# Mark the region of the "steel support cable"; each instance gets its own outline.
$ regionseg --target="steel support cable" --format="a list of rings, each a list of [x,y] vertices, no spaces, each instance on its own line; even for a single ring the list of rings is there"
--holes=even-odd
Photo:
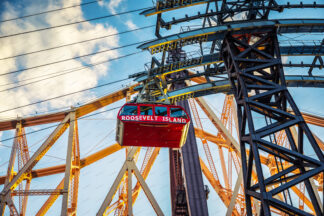
[[[7,74],[12,74],[29,70],[43,67],[55,64],[61,63],[72,60],[80,59],[84,57],[92,56],[98,54],[100,54],[111,51],[116,50],[127,47],[135,45],[142,43],[143,42],[137,42],[132,44],[123,46],[110,49],[103,50],[87,54],[70,58],[57,61],[44,64],[38,65],[31,67],[23,69],[21,69],[0,74],[0,76],[9,75]],[[142,52],[141,50],[140,52]],[[137,53],[139,53],[138,51]]]
[[[144,52],[142,51],[138,51],[140,52],[136,52],[128,54],[123,56],[117,57],[116,58],[103,61],[97,62],[93,64],[89,64],[79,67],[67,69],[62,71],[58,71],[53,73],[42,75],[35,77],[30,78],[23,80],[11,83],[8,83],[0,85],[1,86],[11,85],[19,83],[30,80],[36,79],[42,77],[46,76],[45,77],[55,74],[60,75],[60,74],[63,75],[68,73],[72,73],[77,71],[89,68],[94,67],[98,65],[103,64],[109,62],[113,60],[115,60],[130,56],[138,54]],[[1,77],[1,73],[0,75]],[[66,71],[68,72],[65,72]]]
[[[2,20],[0,20],[0,23],[22,19],[28,18],[34,16],[42,15],[43,14],[55,12],[63,10],[72,8],[79,7],[83,6],[88,5],[102,1],[104,0],[94,0],[96,1],[91,1],[79,4],[69,6],[45,11],[33,14],[31,14],[23,16],[13,18]]]
[[[122,90],[122,87],[121,89],[119,85],[118,87],[114,88],[113,88],[107,92],[105,92],[97,94],[97,98],[100,98],[107,95],[112,93],[115,92]],[[50,114],[54,111],[65,111],[69,109],[70,107],[71,106],[67,106],[65,107],[54,109],[48,110],[47,112],[39,113],[40,114]],[[93,98],[89,98],[91,99],[87,99],[83,101],[77,103],[77,107],[79,107],[87,104],[88,103],[92,102],[93,100]],[[129,82],[128,84],[130,84]]]
[[[119,106],[110,109],[95,113],[81,117],[75,120],[71,120],[70,122],[75,121],[82,119],[83,119],[97,115],[107,112],[115,110],[121,108],[121,106]],[[40,129],[36,130],[26,133],[24,134],[27,135],[33,134],[35,133],[46,130],[57,127],[66,123],[60,123]],[[21,136],[13,136],[15,137],[11,137],[1,140],[0,141],[2,144],[0,145],[4,147],[11,148],[12,150],[12,146],[6,145],[2,143],[19,137]],[[45,154],[44,156],[50,157],[62,160],[66,160],[63,158],[61,158],[56,156]],[[31,153],[35,153],[37,151],[30,151],[32,150],[28,151]],[[17,150],[20,147],[16,147]],[[3,166],[3,164],[0,165]]]
[[[141,53],[143,51],[139,51],[139,52],[132,53],[122,56],[110,59],[109,60],[93,64],[87,65],[89,66],[84,66],[76,68],[68,69],[68,71],[66,72],[59,73],[57,72],[45,75],[46,76],[54,74],[57,74],[52,76],[37,80],[27,83],[22,84],[12,87],[1,90],[0,91],[0,92],[4,92],[10,90],[21,87],[36,83],[43,81],[61,76],[72,73],[76,72],[101,64],[117,60],[134,55]],[[16,84],[14,83],[6,83],[8,84],[3,84],[3,86],[6,85]],[[28,80],[32,79],[33,78],[28,78],[30,79],[25,79]],[[35,77],[34,79],[40,77]],[[15,83],[20,83],[18,82],[17,82]],[[1,74],[0,76],[2,76]]]
[[[41,103],[47,101],[74,94],[92,89],[98,88],[116,83],[126,80],[130,79],[128,78],[124,78],[126,79],[123,79],[115,81],[108,83],[103,84],[95,87],[89,88],[74,92],[59,96],[36,102],[29,104],[21,106],[22,107],[26,107],[34,104]],[[78,120],[93,116],[106,112],[114,110],[120,108],[121,106],[113,108],[107,110],[84,116],[77,119]],[[60,123],[55,125],[54,125],[37,130],[29,132],[30,133],[25,133],[25,135],[30,134],[31,134],[45,130],[55,127],[56,127],[62,124],[66,124],[64,123]],[[1,140],[0,141],[0,142],[4,142],[18,137],[20,136],[16,136]],[[12,146],[10,146],[2,144],[1,146],[12,148]],[[11,109],[12,110],[17,109],[20,107]],[[7,111],[3,111],[1,112],[5,112]],[[32,152],[33,154],[33,151],[29,151]],[[59,159],[61,159],[60,157]]]
[[[62,111],[63,112],[68,110],[71,106],[64,106],[66,107],[55,108],[57,109],[52,109],[42,112],[36,112],[37,114],[42,115],[51,114],[55,111],[58,112]],[[120,86],[119,88],[112,88],[114,89],[107,92],[109,93],[105,92],[107,93],[98,94],[97,97],[100,98],[104,96],[113,92],[119,91],[121,90]],[[93,101],[93,97],[92,99],[88,99],[84,101],[80,101],[82,102],[80,104],[78,101],[77,106],[78,107],[85,105],[89,102],[91,102]],[[36,116],[34,115],[28,115],[30,116],[25,116],[26,118]],[[6,119],[10,121],[14,118],[11,117]],[[130,84],[129,82],[128,84]]]
[[[59,28],[71,25],[79,24],[87,22],[94,21],[98,20],[122,15],[136,12],[148,9],[148,7],[146,8],[144,8],[127,11],[119,13],[112,14],[104,16],[88,19],[83,20],[75,22],[69,23],[53,26],[43,28],[34,30],[17,33],[13,34],[0,36],[0,39],[12,37],[36,32],[48,30],[52,29]]]
[[[36,142],[28,146],[29,148],[28,152],[33,153],[37,152],[30,149],[32,148],[32,147],[38,144],[45,139],[46,139],[47,136],[46,136],[42,138]],[[48,155],[43,155],[45,156],[61,160],[66,160],[65,158],[61,158],[56,156],[47,154]],[[0,145],[8,148],[12,148],[12,146],[4,145],[3,143]],[[0,163],[0,167],[4,166],[4,165],[8,164],[8,161],[5,162],[1,164]],[[17,138],[21,136],[20,134],[19,136],[16,136],[12,138]],[[19,150],[19,147],[17,147],[15,148]],[[26,132],[25,134],[27,134]]]
[[[103,87],[120,82],[130,79],[131,78],[126,78],[122,79],[107,83],[103,84],[97,86],[84,89],[78,91],[72,92],[65,94],[61,95],[46,99],[23,105],[8,109],[0,111],[0,113],[2,113],[18,109],[26,107],[33,105],[39,104],[45,102],[60,98],[72,95],[83,92],[90,90],[99,88]]]
[[[119,106],[110,109],[95,113],[84,116],[81,117],[75,120],[70,121],[73,122],[71,121],[81,120],[90,117],[94,116],[107,112],[115,110],[120,108],[123,106]],[[57,127],[66,123],[59,123],[54,125],[52,125],[41,129],[35,130],[24,134],[27,135],[32,134],[49,129]],[[13,136],[15,137],[11,137],[1,140],[0,141],[2,143],[16,138],[20,136]],[[8,145],[1,144],[1,146],[8,147],[8,148],[12,148],[12,146],[8,146]]]
[[[98,149],[98,148],[105,140],[109,136],[115,131],[115,129],[111,129],[105,136],[94,145],[90,148],[91,149],[87,151],[84,155],[85,157],[88,156],[89,156],[89,155],[94,149]]]
[[[118,35],[120,35],[132,32],[149,28],[156,26],[154,25],[148,25],[150,26],[145,26],[138,28],[121,32],[116,33],[102,36],[85,40],[71,43],[57,46],[44,49],[30,52],[25,53],[12,56],[4,57],[5,58],[0,58],[0,60],[4,60],[23,56],[37,53],[41,52],[48,51],[61,48],[78,44],[83,43],[89,42],[106,38]],[[142,43],[148,42],[150,40],[147,40]]]

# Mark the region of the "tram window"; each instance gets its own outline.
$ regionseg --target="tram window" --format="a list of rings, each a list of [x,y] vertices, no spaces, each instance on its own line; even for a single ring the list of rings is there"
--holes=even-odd
[[[143,115],[153,115],[153,110],[152,106],[141,106],[140,109],[140,114]]]
[[[158,116],[167,116],[167,107],[161,106],[155,106],[155,115]]]
[[[120,115],[122,116],[125,115],[137,115],[137,106],[129,105],[125,106],[124,106],[122,110]]]
[[[185,112],[180,108],[170,108],[170,117],[174,117],[187,118],[187,116]]]

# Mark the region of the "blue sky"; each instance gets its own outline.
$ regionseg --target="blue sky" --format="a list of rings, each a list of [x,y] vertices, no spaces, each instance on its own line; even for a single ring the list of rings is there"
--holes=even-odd
[[[144,70],[144,64],[149,62],[151,57],[147,51],[136,55],[72,73],[45,81],[0,93],[0,119],[5,119],[56,111],[79,105],[119,89],[132,82],[129,81],[55,100],[4,113],[1,112],[3,110],[90,87],[127,77],[131,74]],[[71,26],[14,37],[0,39],[0,58],[6,57],[48,48],[60,45],[125,31],[155,24],[155,17],[147,17],[141,16],[137,13],[133,13]],[[110,14],[153,6],[152,2],[147,0],[122,0],[108,1],[104,0],[97,4],[86,5],[81,8],[75,8],[20,20],[0,23],[0,36],[63,24],[80,20],[89,19]],[[111,37],[96,41],[85,43],[41,53],[5,60],[0,60],[0,74],[37,65],[113,48],[154,38],[154,28],[148,29]],[[124,151],[120,151],[82,170],[80,178],[78,215],[95,215],[100,206],[121,166],[125,157]],[[115,122],[116,110],[84,119],[79,121],[81,157],[86,156],[114,143],[116,120]],[[0,76],[0,90],[15,85],[7,83],[18,82],[24,83],[26,79],[63,71],[115,58],[138,51],[135,46],[108,52],[102,54],[27,71],[7,76]],[[168,162],[168,149],[161,149],[160,153],[147,180],[147,182],[165,214],[170,215],[170,206]],[[70,1],[17,0],[13,1],[1,1],[0,16],[2,20],[81,3],[81,1]],[[322,99],[324,95],[323,89],[305,88],[291,88],[290,91],[302,111],[313,113],[324,116]],[[64,163],[66,151],[67,134],[65,133],[39,163],[35,168],[47,167]],[[319,10],[287,10],[283,13],[273,13],[272,18],[278,18],[324,18],[324,13]],[[219,198],[204,177],[204,183],[208,185],[211,191],[208,201],[209,215],[224,215],[226,210]],[[32,189],[55,188],[64,175],[62,174],[32,180]],[[142,191],[134,207],[134,215],[154,215],[153,210]],[[0,176],[6,172],[12,140],[3,142],[0,146]],[[323,35],[305,35],[281,35],[279,39],[288,43],[301,43],[306,40],[316,40],[323,39]],[[52,131],[47,130],[27,136],[31,152],[35,151]],[[219,117],[223,106],[224,95],[220,94],[205,97]],[[178,17],[203,11],[204,6],[197,6],[165,14],[166,19]],[[30,197],[27,215],[34,215],[47,197]],[[221,170],[216,145],[210,144],[215,160],[217,170],[221,177]],[[48,215],[58,215],[60,211],[61,199],[60,197],[50,210]],[[287,74],[306,74],[307,69],[301,68],[284,69]],[[208,121],[204,121],[204,130],[216,134],[217,130]],[[311,57],[293,57],[285,60],[311,62]],[[181,26],[173,26],[169,32],[162,31],[163,35],[179,32]],[[323,128],[312,127],[313,131],[323,139]],[[12,130],[0,134],[2,140],[13,136]],[[42,128],[42,125],[25,129],[28,133]],[[126,101],[120,101],[106,108],[120,107]],[[198,139],[200,155],[205,159],[201,144]],[[183,26],[200,24],[200,20],[192,23],[184,23]],[[139,163],[143,159],[145,152],[143,148],[139,158]],[[314,75],[321,75],[323,71],[314,70]],[[201,118],[205,120],[206,116],[201,113]],[[324,4],[324,0],[316,2]]]

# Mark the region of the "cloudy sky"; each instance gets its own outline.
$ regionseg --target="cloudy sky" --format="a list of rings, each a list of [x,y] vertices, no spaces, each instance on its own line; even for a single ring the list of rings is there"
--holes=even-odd
[[[85,91],[57,99],[35,104],[18,109],[14,108],[103,84],[125,78],[130,74],[145,70],[143,65],[151,60],[148,52],[133,54],[140,51],[136,49],[136,45],[121,49],[114,48],[140,42],[154,38],[154,28],[147,28],[143,30],[127,33],[123,32],[155,24],[155,17],[144,18],[136,12],[92,21],[85,21],[98,17],[152,6],[152,1],[146,0],[107,0],[96,3],[26,18],[7,21],[14,18],[87,2],[79,0],[15,0],[13,1],[0,1],[0,51],[0,120],[19,117],[48,113],[80,105],[130,84],[130,80],[90,91]],[[95,215],[111,185],[121,166],[125,153],[121,151],[81,171],[78,215]],[[81,157],[83,157],[114,143],[116,110],[97,116],[79,120]],[[170,213],[169,181],[168,166],[168,149],[162,149],[156,161],[147,181],[166,215]],[[315,98],[323,97],[324,93],[322,89],[301,89],[295,88],[290,90],[301,109],[308,112],[323,115],[322,103]],[[35,168],[45,167],[64,163],[67,136],[64,134]],[[43,178],[32,180],[32,188],[55,188],[64,175],[57,175]],[[223,215],[225,208],[215,193],[212,189],[208,202],[210,215]],[[0,174],[3,175],[6,171],[12,139],[2,143],[0,147]],[[152,215],[153,210],[144,196],[141,192],[139,198],[134,207],[134,215]],[[298,12],[287,11],[283,14],[272,14],[276,18],[295,18],[296,14],[302,15],[306,18],[323,18],[324,13],[294,10]],[[28,142],[32,153],[39,147],[51,130],[46,130],[28,136]],[[29,202],[30,207],[27,211],[28,215],[34,215],[47,197],[31,197]],[[208,101],[218,101],[212,105],[217,115],[221,113],[224,95],[207,96]],[[166,14],[166,17],[183,17],[185,13],[196,13],[196,10],[184,9],[171,14]],[[50,210],[49,215],[58,215],[61,204],[60,197]],[[286,69],[288,74],[305,74],[305,69]],[[13,131],[9,131],[1,134],[1,140],[13,137]],[[180,31],[181,26],[175,26],[167,33],[175,33]],[[216,131],[208,122],[205,129],[216,134]],[[279,38],[289,43],[296,36],[292,35],[285,38]],[[80,21],[79,24],[62,27],[57,26]],[[314,131],[319,135],[323,132],[321,128],[313,127]],[[42,127],[39,126],[26,129],[29,133]],[[108,108],[119,107],[125,102],[121,101]],[[311,39],[317,40],[323,36],[314,35]],[[139,161],[144,157],[145,148],[139,157]],[[48,30],[38,31],[32,31],[51,27],[55,27]],[[76,43],[95,38],[102,38],[81,43]],[[211,146],[212,151],[217,152],[217,146]],[[303,58],[305,63],[313,60],[309,58]],[[54,49],[54,47],[72,44],[72,45]],[[303,35],[298,40],[303,40],[307,36]],[[94,55],[87,55],[95,52],[101,53]],[[202,11],[203,7],[194,8]],[[299,60],[297,57],[288,60]],[[199,20],[192,24],[200,24]],[[61,63],[51,64],[58,61]]]

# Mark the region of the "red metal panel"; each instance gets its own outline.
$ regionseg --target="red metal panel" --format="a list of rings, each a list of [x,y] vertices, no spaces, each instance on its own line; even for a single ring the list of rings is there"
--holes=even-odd
[[[135,146],[156,147],[181,148],[181,143],[180,143],[183,130],[186,124],[171,124],[167,123],[163,124],[159,123],[151,123],[129,122],[124,121],[124,126],[123,143],[120,143],[124,146]]]
[[[168,116],[160,116],[152,115],[120,115],[119,111],[118,118],[117,141],[123,146],[133,146],[156,147],[179,148],[185,143],[190,118],[172,117],[171,118],[168,110]],[[152,106],[154,110],[156,106],[160,106],[162,105],[146,104],[126,104],[120,109],[122,110],[125,105],[136,105],[138,108],[138,113],[140,113],[139,106]],[[180,108],[186,112],[182,107],[178,106],[168,105],[163,106],[170,108]]]

